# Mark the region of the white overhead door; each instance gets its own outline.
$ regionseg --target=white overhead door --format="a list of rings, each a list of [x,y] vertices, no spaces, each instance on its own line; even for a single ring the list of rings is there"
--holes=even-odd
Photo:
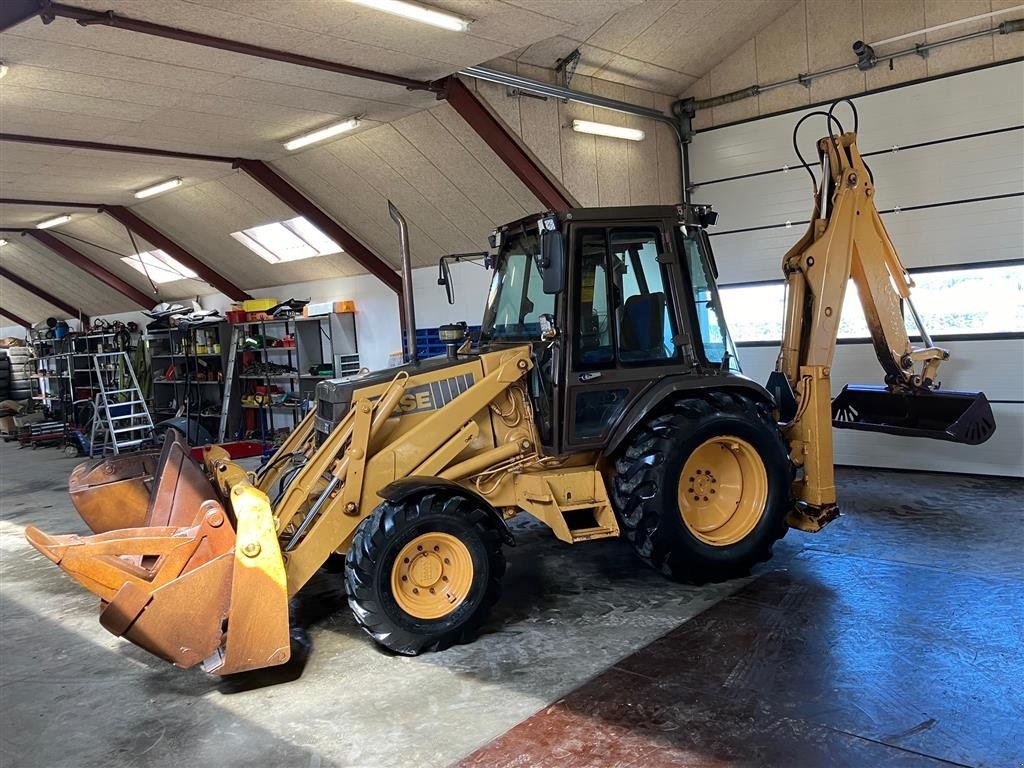
[[[1019,61],[853,98],[859,113],[858,146],[871,168],[878,192],[876,203],[904,263],[919,284],[913,295],[937,344],[950,350],[951,358],[940,371],[944,389],[982,389],[992,402],[998,432],[983,446],[969,446],[842,430],[836,430],[836,462],[843,464],[1024,476],[1024,62]],[[804,232],[812,204],[811,178],[794,153],[791,133],[800,118],[817,107],[698,132],[690,148],[692,200],[711,204],[721,213],[711,238],[720,270],[727,321],[739,344],[744,372],[763,383],[774,366],[782,322],[781,257]],[[846,383],[881,383],[882,373],[869,342],[855,294],[850,294],[832,376],[835,393]],[[799,145],[807,160],[816,160],[815,141],[826,133],[824,118],[810,117],[799,131]],[[850,108],[843,104],[834,111],[846,130],[853,130]]]

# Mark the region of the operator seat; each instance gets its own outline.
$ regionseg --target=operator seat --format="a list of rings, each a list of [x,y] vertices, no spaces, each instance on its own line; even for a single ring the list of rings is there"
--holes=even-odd
[[[620,357],[624,362],[657,359],[663,359],[667,356],[664,344],[666,297],[663,291],[629,296],[619,311],[619,324],[620,330],[619,349]]]

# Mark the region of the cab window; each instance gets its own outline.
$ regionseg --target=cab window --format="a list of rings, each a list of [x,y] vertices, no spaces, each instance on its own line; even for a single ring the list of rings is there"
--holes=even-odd
[[[658,262],[659,250],[659,238],[657,230],[639,229],[617,229],[611,231],[609,241],[613,289],[619,298],[617,311],[616,334],[619,360],[624,363],[642,363],[668,359],[674,356],[676,349],[673,339],[675,334],[670,308],[670,299],[665,283],[663,266]]]

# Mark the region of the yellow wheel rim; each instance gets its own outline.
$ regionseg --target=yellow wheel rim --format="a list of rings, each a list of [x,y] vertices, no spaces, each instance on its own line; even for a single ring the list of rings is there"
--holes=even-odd
[[[474,569],[471,554],[465,544],[456,537],[446,533],[432,532],[418,536],[405,545],[399,553],[392,568],[391,579],[392,592],[399,607],[413,617],[426,620],[442,618],[456,609],[466,598],[473,582]]]
[[[721,436],[709,439],[696,448],[685,463],[679,480],[678,497],[680,513],[685,524],[691,533],[703,542],[716,546],[727,546],[739,542],[753,530],[764,514],[768,492],[767,473],[760,456],[750,443],[734,436]]]

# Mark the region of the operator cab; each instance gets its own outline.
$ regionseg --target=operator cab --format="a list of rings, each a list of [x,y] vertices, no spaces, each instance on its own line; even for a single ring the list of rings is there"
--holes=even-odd
[[[531,343],[537,364],[530,380],[531,394],[544,447],[553,454],[561,455],[605,448],[614,429],[645,393],[668,378],[734,376],[740,368],[722,315],[715,281],[716,269],[705,229],[718,217],[708,206],[683,205],[584,209],[530,216],[502,227],[491,236],[493,276],[486,303],[479,345],[484,350]]]

